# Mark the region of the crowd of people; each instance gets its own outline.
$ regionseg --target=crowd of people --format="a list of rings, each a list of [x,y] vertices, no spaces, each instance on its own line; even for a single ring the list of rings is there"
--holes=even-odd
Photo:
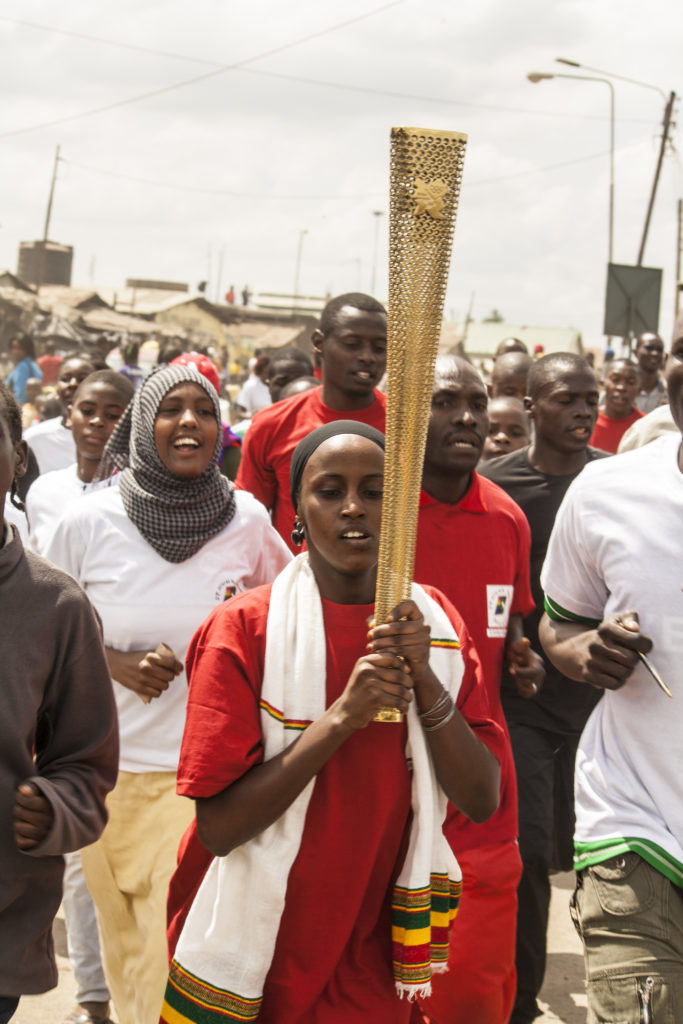
[[[352,292],[329,301],[311,340],[314,359],[297,347],[257,356],[228,416],[216,367],[205,353],[169,352],[151,372],[142,371],[133,345],[116,371],[88,351],[37,354],[26,334],[11,340],[13,369],[0,389],[0,470],[3,697],[0,805],[0,1024],[10,1020],[22,995],[44,992],[57,983],[50,928],[62,896],[77,995],[69,1024],[178,1024],[232,1020],[285,1024],[528,1024],[540,1014],[552,872],[577,870],[571,912],[585,948],[589,1022],[674,1020],[683,1002],[683,850],[680,721],[676,711],[683,582],[673,542],[683,503],[683,318],[677,323],[666,370],[663,339],[647,332],[629,353],[607,359],[599,377],[580,354],[533,352],[513,337],[502,341],[487,375],[462,356],[437,359],[422,479],[412,593],[380,623],[373,618],[384,466],[386,310],[374,297]],[[386,706],[402,711],[401,724],[375,719]],[[52,387],[57,406],[46,415],[44,386]]]

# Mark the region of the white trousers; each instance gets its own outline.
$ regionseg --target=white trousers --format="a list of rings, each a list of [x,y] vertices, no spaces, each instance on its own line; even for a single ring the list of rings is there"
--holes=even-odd
[[[63,884],[63,903],[66,925],[68,953],[72,966],[77,987],[76,1000],[79,1004],[90,1002],[108,1003],[110,997],[104,974],[101,957],[99,935],[94,905],[83,872],[80,850],[65,855],[65,868]]]

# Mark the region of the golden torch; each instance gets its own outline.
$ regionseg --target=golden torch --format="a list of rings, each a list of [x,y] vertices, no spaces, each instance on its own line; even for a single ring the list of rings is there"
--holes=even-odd
[[[395,606],[410,596],[413,573],[420,488],[434,376],[467,137],[460,133],[417,128],[400,127],[391,129],[391,152],[386,444],[383,514],[376,589],[375,622],[382,623]],[[390,707],[378,711],[375,721],[401,722],[403,713]]]

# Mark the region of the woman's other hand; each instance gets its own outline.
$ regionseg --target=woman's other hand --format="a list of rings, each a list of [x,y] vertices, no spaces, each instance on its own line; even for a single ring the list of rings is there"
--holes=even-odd
[[[160,643],[156,650],[148,651],[143,650],[124,652],[109,648],[105,649],[111,675],[117,682],[136,693],[144,703],[150,703],[152,699],[160,697],[168,688],[173,679],[183,671],[183,666],[174,653],[166,644]]]

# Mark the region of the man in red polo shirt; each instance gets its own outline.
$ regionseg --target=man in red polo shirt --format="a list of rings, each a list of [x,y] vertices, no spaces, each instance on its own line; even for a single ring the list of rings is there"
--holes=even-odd
[[[463,617],[480,656],[493,718],[507,731],[500,698],[500,682],[504,658],[510,664],[520,696],[533,697],[543,683],[544,671],[541,658],[531,650],[523,633],[522,618],[534,608],[529,576],[530,532],[526,517],[504,490],[474,472],[489,429],[486,386],[466,360],[442,356],[437,364],[423,476],[414,579],[437,586],[453,601]],[[432,978],[432,996],[421,1002],[421,1015],[413,1018],[439,1024],[507,1024],[515,994],[516,891],[522,868],[517,841],[517,790],[509,737],[501,770],[500,807],[486,823],[476,825],[450,806],[444,829],[463,871],[463,896],[450,938],[449,972]]]
[[[319,326],[312,335],[313,346],[322,360],[323,386],[278,403],[256,414],[245,437],[242,458],[236,480],[236,487],[249,491],[270,510],[273,524],[293,551],[298,551],[291,538],[295,515],[290,496],[289,470],[292,453],[302,438],[320,425],[339,419],[351,419],[365,423],[384,431],[386,399],[376,388],[384,373],[386,361],[386,310],[376,299],[361,293],[347,293],[330,300],[322,312]]]

